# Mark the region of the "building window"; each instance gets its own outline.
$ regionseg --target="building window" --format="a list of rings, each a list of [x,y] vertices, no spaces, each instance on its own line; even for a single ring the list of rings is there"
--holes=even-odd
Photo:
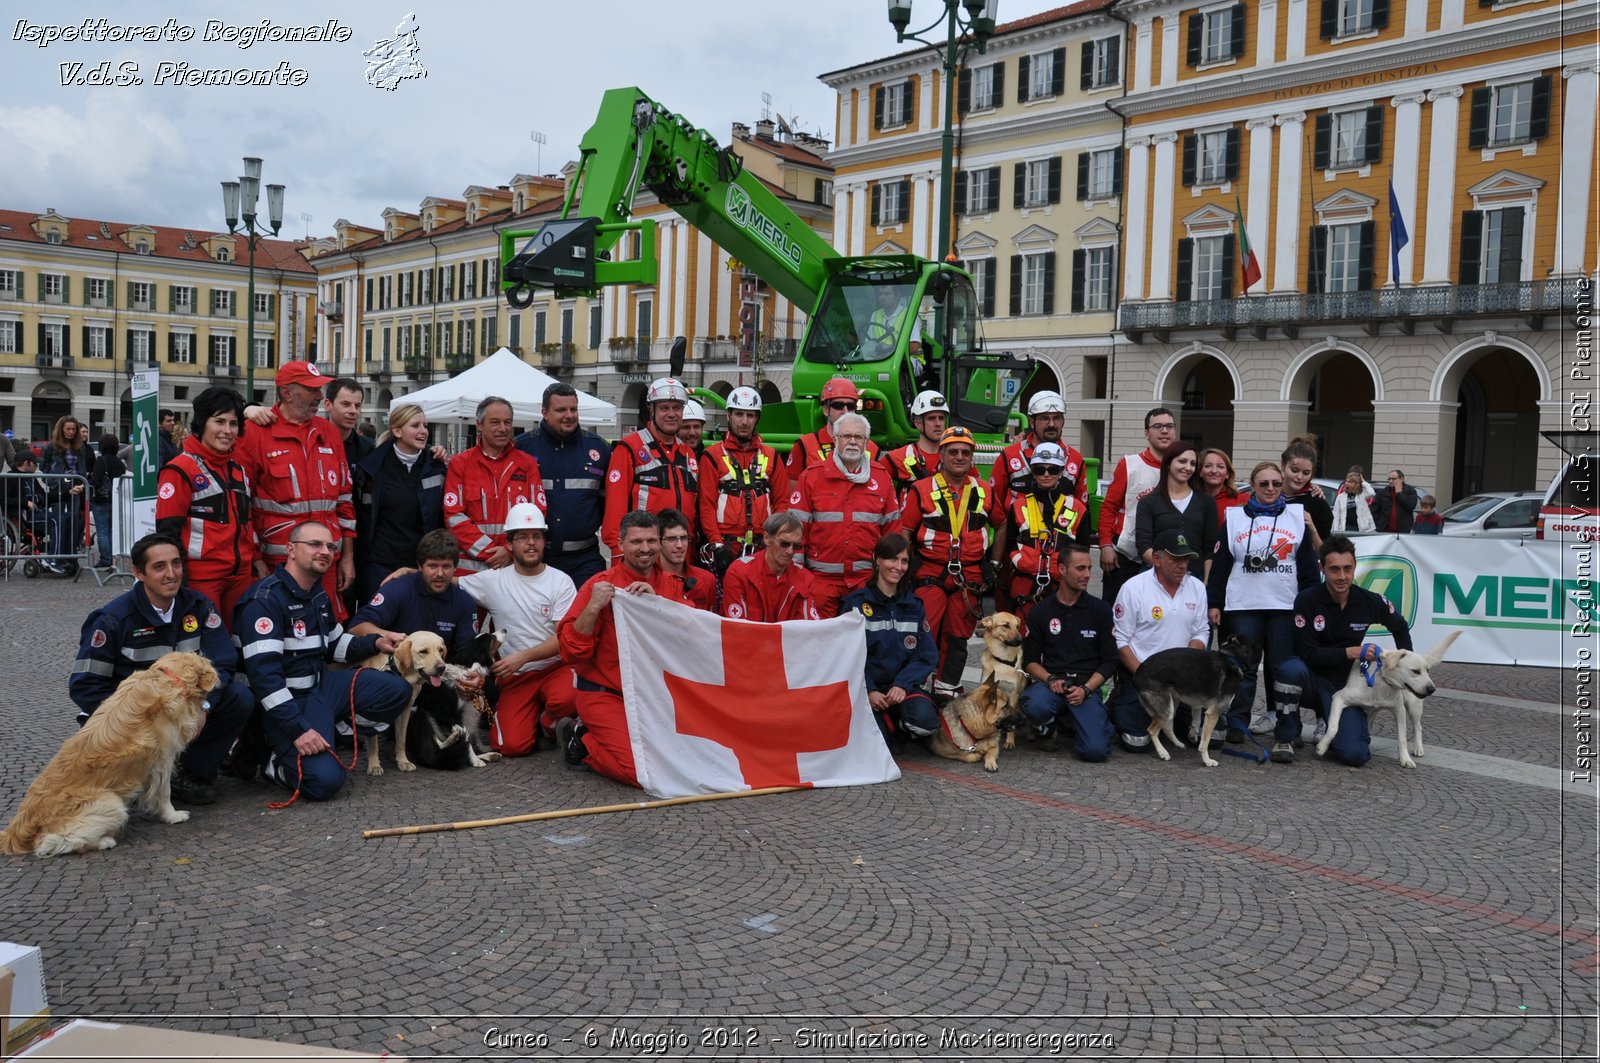
[[[1308,290],[1313,293],[1341,293],[1371,290],[1373,286],[1376,228],[1375,223],[1369,220],[1315,226],[1311,231]]]
[[[830,206],[834,203],[834,186],[832,180],[821,178],[814,178],[814,201],[819,204]]]
[[[215,335],[210,338],[210,365],[219,368],[224,368],[232,365],[231,348],[232,337],[224,335]]]
[[[50,302],[60,302],[64,299],[65,283],[65,278],[63,274],[41,274],[41,291],[45,301]]]
[[[196,288],[187,286],[172,286],[170,290],[172,303],[172,311],[176,313],[191,314],[195,313]]]
[[[230,262],[231,252],[225,245],[217,248],[215,256],[217,262]]]
[[[195,360],[194,338],[192,334],[186,333],[169,333],[169,361],[178,364],[193,364]],[[137,360],[138,356],[134,353],[138,346],[136,338],[139,334],[135,333],[133,347],[129,354]]]
[[[1112,198],[1120,193],[1120,151],[1116,148],[1084,153],[1080,158],[1080,200],[1095,200]]]
[[[514,352],[520,353],[522,328],[522,313],[513,310],[509,319],[508,344]]]
[[[1524,279],[1524,237],[1526,229],[1526,209],[1520,206],[1468,211],[1462,215],[1459,282],[1463,285],[1519,283]]]
[[[972,171],[966,174],[965,212],[969,214],[978,214],[990,212],[997,206],[998,196],[998,175],[997,168],[987,168],[982,170]]]
[[[1494,91],[1491,114],[1490,143],[1497,144],[1520,142],[1528,139],[1532,116],[1532,81],[1518,84],[1497,87]]]
[[[996,74],[998,63],[971,70],[970,77],[970,89],[969,110],[981,111],[996,108],[998,101],[997,97]]]
[[[1050,204],[1050,183],[1051,159],[1029,161],[1026,165],[1025,187],[1023,207],[1038,207]]]
[[[20,271],[8,270],[0,270],[0,299],[9,299],[13,300],[20,299],[21,295],[22,279]]]
[[[1117,85],[1121,79],[1120,61],[1121,39],[1116,37],[1108,37],[1083,43],[1082,60],[1081,87],[1086,90],[1100,89]]]
[[[1025,315],[1040,314],[1049,312],[1046,308],[1046,295],[1050,287],[1051,261],[1054,256],[1048,252],[1022,255],[1022,270],[1021,314]]]
[[[1048,52],[1030,57],[1030,67],[1027,83],[1029,100],[1035,100],[1053,97],[1058,91],[1055,87],[1056,56],[1054,52]]]
[[[1337,24],[1336,35],[1342,37],[1369,32],[1375,29],[1374,18],[1374,0],[1337,0]]]
[[[602,305],[597,301],[591,301],[588,310],[588,348],[597,350],[600,344],[602,328]]]
[[[1189,26],[1189,65],[1201,65],[1222,62],[1239,56],[1243,51],[1245,4],[1235,4],[1228,7],[1193,13]]]
[[[1344,224],[1329,226],[1326,291],[1332,293],[1358,291],[1360,256],[1360,224]]]
[[[255,368],[272,368],[274,364],[273,340],[269,338],[257,337],[254,341],[254,353],[253,357]]]
[[[62,241],[61,233],[56,230],[50,230],[45,233],[46,242],[53,245],[59,245]]]
[[[148,255],[150,249],[148,241],[142,239],[136,242],[135,247],[136,254],[143,255]]]
[[[139,310],[148,310],[152,308],[154,287],[152,283],[134,281],[129,284],[130,309]]]
[[[878,87],[875,93],[875,118],[874,129],[881,130],[899,128],[910,124],[913,112],[912,97],[913,84],[908,80]]]
[[[1364,110],[1344,112],[1332,116],[1332,162],[1334,167],[1353,167],[1363,165],[1366,160],[1366,148],[1365,137],[1366,115]]]
[[[1222,183],[1228,179],[1227,160],[1228,130],[1198,134],[1197,183],[1202,184]]]
[[[477,297],[477,273],[473,263],[468,262],[463,264],[462,298],[469,300]]]
[[[1179,302],[1223,300],[1232,298],[1233,289],[1232,276],[1234,265],[1234,237],[1230,233],[1186,238],[1179,241],[1177,260],[1177,298]]]
[[[900,224],[908,220],[910,207],[909,180],[881,182],[873,186],[871,206],[871,224],[879,227]]]
[[[128,334],[129,342],[129,356],[135,362],[141,364],[148,364],[153,360],[154,348],[154,335],[152,331],[141,329],[130,329]]]
[[[270,319],[272,314],[273,295],[257,293],[254,298],[255,316],[257,320]]]
[[[538,310],[534,316],[534,335],[533,346],[535,350],[542,347],[546,343],[547,327],[547,313],[543,310]]]
[[[211,312],[213,316],[233,317],[233,292],[225,290],[212,290],[211,295]]]
[[[971,276],[980,315],[986,318],[993,316],[995,303],[995,272],[996,260],[991,257],[965,260],[963,264]]]
[[[1318,170],[1359,168],[1380,160],[1382,148],[1385,106],[1374,106],[1321,115],[1316,118],[1313,139],[1313,167]]]
[[[85,330],[85,349],[84,353],[86,357],[102,359],[110,357],[110,329],[105,327],[87,326]]]
[[[108,281],[102,278],[88,278],[85,282],[85,297],[88,305],[102,307],[106,305],[109,286]]]
[[[1107,311],[1112,309],[1114,248],[1109,246],[1080,249],[1074,252],[1073,271],[1073,312],[1086,312]]]
[[[8,322],[0,321],[0,353],[14,354],[21,352],[21,332],[22,326],[20,322]]]

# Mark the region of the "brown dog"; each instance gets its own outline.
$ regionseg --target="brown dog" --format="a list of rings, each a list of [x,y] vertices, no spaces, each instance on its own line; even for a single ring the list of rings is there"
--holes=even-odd
[[[398,644],[392,654],[377,654],[363,662],[361,666],[399,673],[412,688],[411,700],[396,720],[394,729],[397,768],[403,772],[416,771],[416,766],[408,757],[406,751],[407,734],[412,707],[424,685],[439,686],[443,681],[446,671],[447,646],[440,636],[430,631],[418,631],[410,634]],[[374,735],[368,740],[366,773],[371,777],[383,774],[379,753],[379,735]]]
[[[1023,622],[1012,613],[1001,611],[984,618],[976,626],[976,631],[983,639],[983,652],[980,664],[982,680],[986,681],[993,677],[1007,700],[1010,713],[1017,715],[1020,696],[1029,679],[1022,667]],[[1012,749],[1015,745],[1015,731],[1008,730],[1005,736],[1005,748]]]
[[[987,772],[997,772],[1002,732],[1009,737],[1019,719],[1013,703],[1007,696],[995,678],[991,676],[969,694],[951,701],[941,709],[941,730],[931,736],[929,747],[936,755],[969,763],[980,761]]]
[[[186,821],[190,813],[172,808],[169,782],[177,757],[203,726],[206,695],[217,685],[217,673],[205,658],[195,653],[167,653],[146,670],[127,677],[75,735],[70,736],[28,789],[17,815],[0,835],[0,852],[44,857],[114,848],[117,834],[128,819],[127,802],[137,796],[139,807],[169,825]]]

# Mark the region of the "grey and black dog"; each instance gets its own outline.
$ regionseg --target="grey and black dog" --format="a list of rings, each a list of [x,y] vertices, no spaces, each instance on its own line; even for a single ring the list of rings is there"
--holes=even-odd
[[[1208,767],[1218,766],[1207,750],[1218,719],[1229,709],[1244,674],[1254,671],[1259,663],[1260,648],[1242,634],[1225,639],[1216,651],[1179,647],[1157,652],[1143,662],[1133,677],[1133,687],[1151,721],[1148,731],[1156,754],[1163,760],[1171,759],[1159,736],[1164,733],[1177,749],[1186,748],[1173,732],[1173,719],[1179,704],[1188,705],[1193,713],[1204,713],[1198,736],[1192,722],[1189,740],[1197,742],[1202,762]]]

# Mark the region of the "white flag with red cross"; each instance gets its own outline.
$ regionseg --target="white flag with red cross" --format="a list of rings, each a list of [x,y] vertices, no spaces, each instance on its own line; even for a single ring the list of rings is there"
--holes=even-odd
[[[656,597],[618,594],[611,604],[618,637],[624,700],[637,778],[644,791],[661,798],[786,786],[832,787],[887,782],[901,777],[872,715],[866,692],[864,618],[856,612],[835,619],[771,624],[729,619]]]

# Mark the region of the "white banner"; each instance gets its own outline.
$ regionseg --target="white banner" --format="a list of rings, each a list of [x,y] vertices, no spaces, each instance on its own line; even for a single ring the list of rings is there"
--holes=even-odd
[[[611,605],[617,629],[624,697],[637,776],[642,788],[659,798],[729,792],[777,786],[848,786],[891,781],[901,777],[873,718],[866,695],[864,618],[856,613],[830,620],[770,624],[728,619],[655,597],[618,594]]]
[[[157,483],[160,467],[157,434],[159,430],[159,369],[136,371],[132,377],[131,387],[134,421],[134,439],[132,452],[133,498],[129,539],[130,543],[155,530],[155,510]]]
[[[1462,633],[1446,656],[1449,661],[1563,667],[1575,665],[1575,640],[1592,638],[1596,544],[1469,537],[1385,534],[1356,536],[1358,584],[1388,597],[1410,624],[1415,647],[1426,652],[1452,630]]]

